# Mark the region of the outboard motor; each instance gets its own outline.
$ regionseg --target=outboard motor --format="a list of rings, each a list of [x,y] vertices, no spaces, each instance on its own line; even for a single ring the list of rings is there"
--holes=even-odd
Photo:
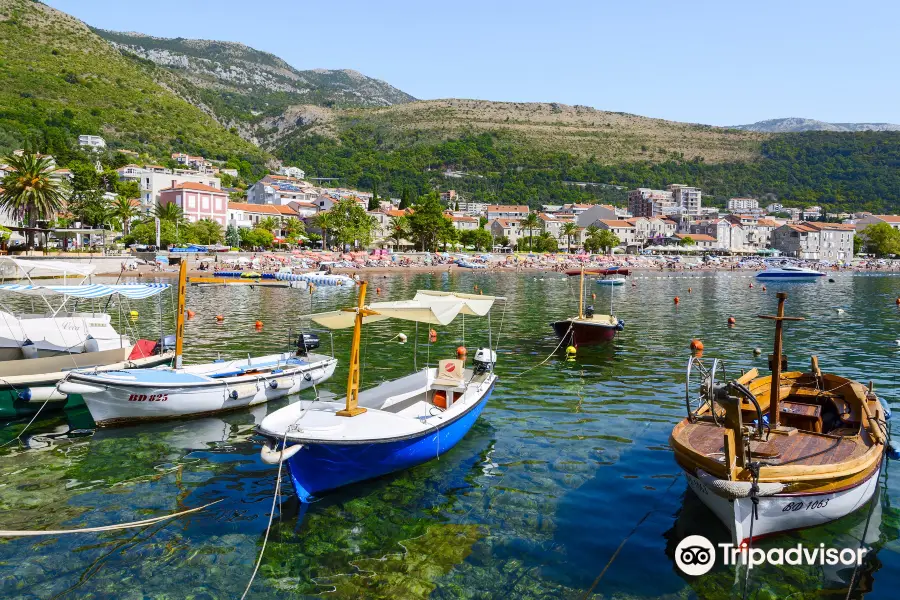
[[[154,349],[154,354],[161,354],[166,352],[170,350],[174,350],[176,345],[176,336],[173,334],[164,336],[162,339],[161,338]]]
[[[593,306],[594,305],[590,305],[584,308],[584,316],[587,318],[592,318],[594,315],[595,310]]]
[[[481,348],[476,351],[473,363],[473,371],[475,375],[491,372],[496,361],[496,352],[488,348]]]
[[[309,350],[319,349],[320,345],[320,339],[317,334],[309,333],[300,333],[297,342],[297,356],[306,356]]]

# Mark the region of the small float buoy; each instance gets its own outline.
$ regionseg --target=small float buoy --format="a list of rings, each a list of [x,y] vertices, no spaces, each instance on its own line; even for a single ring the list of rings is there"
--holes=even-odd
[[[734,317],[728,317],[727,322],[729,326],[734,326],[736,323],[736,321]]]
[[[899,307],[900,305],[900,298],[899,296],[896,300],[896,303]]]
[[[829,278],[828,282],[833,283],[835,282],[835,279],[833,278]]]
[[[432,329],[430,329],[429,334],[429,342],[432,343],[436,343],[437,341],[437,334],[436,330]]]
[[[403,333],[398,333],[397,338],[400,344],[405,344],[407,341],[407,335]]]
[[[136,310],[132,310],[129,312],[129,316],[133,318],[137,318],[139,315],[138,311]]]
[[[692,289],[690,286],[687,291],[688,291],[689,294],[692,293]]]
[[[758,356],[762,354],[762,352],[761,348],[757,347],[756,346],[753,350],[753,352],[754,356]]]
[[[478,290],[478,286],[476,283],[473,287],[474,290]]]
[[[767,288],[764,284],[762,287],[762,291],[767,291]]]
[[[754,286],[752,282],[750,284],[749,282],[749,287],[751,290]]]
[[[842,308],[837,308],[836,310],[837,314],[845,314],[845,310]]]
[[[224,316],[222,315],[216,315],[215,318],[217,322],[221,322],[224,321]]]
[[[888,447],[887,449],[888,453],[888,457],[892,460],[900,460],[900,442],[895,440],[888,443]]]
[[[459,346],[456,351],[457,357],[457,358],[461,360],[465,360],[467,356],[467,350],[465,346]]]
[[[576,353],[577,352],[575,347],[570,345],[566,348],[565,352],[568,360],[574,360]]]
[[[689,346],[692,352],[697,353],[701,353],[704,348],[703,342],[698,339],[694,338],[696,339],[692,339]]]
[[[375,291],[376,291],[376,295],[380,295],[381,291],[380,287],[377,287]]]
[[[192,319],[195,315],[195,312],[189,309],[187,311],[187,317],[188,319]]]
[[[255,323],[255,327],[260,330],[263,326],[263,322],[261,320],[257,320]]]
[[[594,293],[592,293],[592,299],[595,300],[596,300],[596,294]]]
[[[677,296],[675,296],[674,299],[674,304],[677,305],[680,303],[680,298]]]

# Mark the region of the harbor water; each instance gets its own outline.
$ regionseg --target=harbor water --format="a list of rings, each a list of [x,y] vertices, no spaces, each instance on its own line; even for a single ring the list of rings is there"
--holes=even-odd
[[[868,383],[895,408],[900,408],[900,313],[899,276],[836,274],[831,282],[756,284],[748,274],[642,274],[621,288],[586,284],[588,302],[606,313],[613,293],[613,312],[626,323],[624,332],[608,345],[578,349],[575,360],[567,360],[548,324],[577,312],[578,279],[556,274],[439,273],[370,275],[369,300],[410,298],[417,289],[453,290],[506,296],[491,315],[491,342],[498,345],[500,381],[482,416],[457,448],[418,468],[326,494],[309,505],[299,505],[285,473],[264,557],[247,598],[741,598],[745,573],[722,565],[699,577],[683,576],[674,563],[674,546],[689,534],[704,535],[714,543],[731,541],[728,532],[689,490],[667,444],[671,428],[684,417],[685,371],[691,338],[701,339],[707,356],[723,359],[728,376],[756,367],[765,372],[773,337],[773,324],[756,317],[776,311],[775,291],[788,291],[787,314],[807,319],[785,325],[785,349],[791,369],[806,369],[814,353],[823,370]],[[207,418],[95,431],[84,406],[37,418],[22,438],[0,449],[0,530],[57,530],[101,526],[159,516],[219,501],[203,511],[145,527],[111,532],[3,539],[0,543],[0,598],[240,598],[262,547],[275,490],[277,468],[261,462],[254,424],[290,400]],[[300,315],[355,304],[354,288],[319,288],[311,295],[302,289],[188,288],[188,307],[197,315],[186,324],[186,363],[284,350],[303,325]],[[894,599],[900,584],[900,470],[888,462],[875,501],[838,522],[763,540],[762,549],[803,545],[868,549],[852,598]],[[438,330],[437,343],[429,345],[427,327],[390,319],[365,327],[362,340],[363,388],[453,356],[463,343],[470,351],[488,344],[488,320],[468,316]],[[758,566],[749,573],[747,598],[844,598],[854,569],[823,566]],[[110,307],[117,329],[156,338],[160,324],[155,300]],[[343,396],[351,331],[334,332],[334,353],[341,362],[333,379],[318,388],[320,396]],[[13,421],[0,430],[0,443],[13,439],[27,420]],[[166,297],[162,316],[171,333],[172,303]],[[321,351],[331,352],[331,338],[324,332]],[[136,323],[118,316],[138,309]]]

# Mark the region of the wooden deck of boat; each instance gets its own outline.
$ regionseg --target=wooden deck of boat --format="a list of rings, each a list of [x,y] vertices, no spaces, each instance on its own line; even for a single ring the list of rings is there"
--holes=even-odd
[[[811,433],[797,430],[793,435],[770,434],[766,442],[752,443],[751,447],[754,457],[767,463],[785,466],[794,465],[812,466],[838,463],[864,454],[868,448],[859,436],[842,437],[830,435]],[[724,455],[724,444],[723,429],[712,423],[699,422],[691,424],[687,424],[678,435],[678,440],[699,454],[710,458]]]

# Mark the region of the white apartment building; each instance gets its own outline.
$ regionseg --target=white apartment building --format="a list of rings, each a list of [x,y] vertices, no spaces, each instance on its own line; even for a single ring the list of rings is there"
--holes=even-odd
[[[655,190],[647,188],[639,188],[629,192],[628,203],[628,212],[635,217],[657,217],[666,216],[673,213],[676,206],[672,192],[665,190]]]
[[[770,203],[766,208],[766,212],[771,214],[784,212],[785,208],[781,203]]]
[[[856,220],[855,225],[856,231],[861,231],[870,225],[881,223],[886,223],[895,229],[900,230],[900,216],[892,215],[874,215],[870,214]]]
[[[305,171],[304,171],[298,167],[288,166],[281,166],[279,169],[279,174],[284,176],[301,180],[305,178]]]
[[[620,242],[620,247],[627,247],[636,244],[635,238],[636,230],[635,225],[628,221],[618,220],[607,220],[599,220],[594,224],[602,230],[609,230],[617,236]]]
[[[666,188],[672,193],[675,204],[682,209],[682,213],[687,215],[696,216],[701,213],[702,195],[701,189],[681,184],[671,184]]]
[[[786,256],[804,259],[840,260],[850,260],[853,256],[853,238],[855,234],[855,226],[847,224],[801,222],[803,223],[789,223],[775,229],[772,233],[772,246]]]
[[[140,189],[142,209],[146,212],[152,211],[159,201],[159,195],[161,190],[175,187],[184,183],[195,183],[209,186],[221,190],[221,181],[218,177],[193,171],[181,170],[173,170],[157,165],[150,165],[143,167],[131,164],[117,170],[120,179],[137,181]]]
[[[529,207],[524,205],[489,205],[486,209],[486,217],[490,223],[496,219],[523,219],[529,212]]]
[[[727,201],[727,207],[729,211],[737,213],[755,211],[759,209],[759,203],[757,199],[749,198],[732,198]]]
[[[88,147],[92,149],[101,149],[106,148],[106,143],[104,138],[100,136],[88,135],[79,135],[79,146],[84,147]]]

